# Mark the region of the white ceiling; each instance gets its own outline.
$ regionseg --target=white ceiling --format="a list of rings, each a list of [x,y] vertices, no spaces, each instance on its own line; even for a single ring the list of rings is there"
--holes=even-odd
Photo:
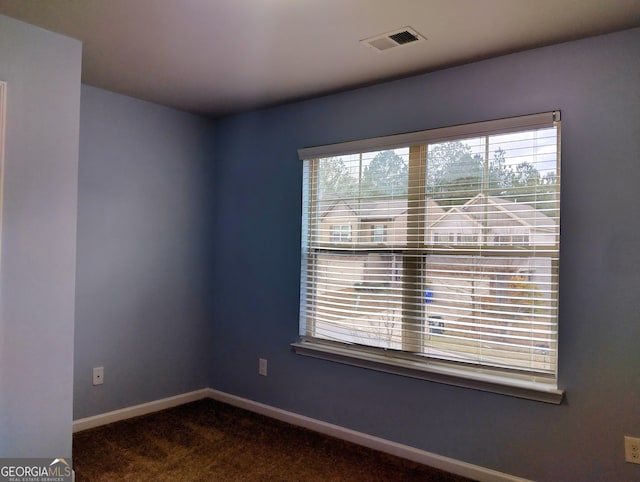
[[[84,42],[82,80],[90,85],[186,110],[217,116],[324,94],[530,48],[632,27],[640,25],[640,0],[0,0],[0,13],[80,40]],[[379,52],[358,41],[409,25],[429,40]]]

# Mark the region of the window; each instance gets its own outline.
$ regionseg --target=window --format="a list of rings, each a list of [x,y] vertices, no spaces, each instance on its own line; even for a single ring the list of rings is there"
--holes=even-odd
[[[351,225],[331,225],[330,232],[331,242],[340,243],[345,243],[351,241]]]
[[[300,157],[304,160],[300,340],[293,345],[298,353],[465,386],[557,403],[563,398],[557,387],[557,357],[560,167],[560,113],[554,112],[300,150]],[[331,241],[349,242],[347,246],[325,243],[326,223],[337,218],[353,220],[345,232],[330,223]],[[365,223],[373,217],[390,220],[384,225]],[[384,239],[384,245],[367,242]]]
[[[527,245],[529,244],[529,240],[528,235],[513,235],[512,240],[514,245]]]
[[[463,234],[461,238],[461,243],[464,244],[472,244],[476,243],[477,239],[478,238],[474,235],[469,235]]]
[[[372,227],[372,242],[377,243],[384,243],[386,240],[386,236],[385,234],[386,230],[384,225],[377,224]]]

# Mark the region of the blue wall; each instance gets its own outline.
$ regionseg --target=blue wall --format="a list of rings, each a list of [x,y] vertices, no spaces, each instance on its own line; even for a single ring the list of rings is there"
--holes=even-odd
[[[211,122],[193,115],[87,86],[82,86],[78,204],[78,250],[74,382],[74,418],[81,418],[206,387],[208,383],[209,326],[204,291],[208,274],[205,268],[211,245],[207,229],[211,215],[204,192],[213,189],[208,166],[212,163],[214,128]],[[92,386],[92,367],[105,366],[105,385]]]
[[[81,43],[0,15],[0,80],[7,81],[6,135],[2,224],[2,263],[0,287],[0,457],[71,457],[74,313],[76,250],[76,229]]]
[[[217,123],[215,211],[216,256],[211,267],[214,277],[209,294],[212,304],[211,387],[227,392],[464,461],[535,480],[638,480],[640,467],[623,462],[623,434],[640,435],[640,358],[639,353],[640,273],[640,218],[637,212],[640,172],[640,29],[520,53],[277,108],[225,118]],[[539,112],[562,110],[562,212],[559,385],[566,390],[566,402],[558,406],[406,378],[298,356],[289,347],[298,330],[301,194],[301,164],[296,157],[297,148]],[[269,377],[258,377],[258,357],[269,359]]]

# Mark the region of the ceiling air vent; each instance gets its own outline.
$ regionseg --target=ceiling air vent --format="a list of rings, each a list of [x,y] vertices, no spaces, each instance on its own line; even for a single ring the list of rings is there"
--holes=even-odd
[[[383,34],[363,40],[361,42],[376,50],[381,51],[387,50],[394,47],[397,47],[413,43],[417,43],[425,41],[426,39],[410,27],[404,27],[404,28]]]

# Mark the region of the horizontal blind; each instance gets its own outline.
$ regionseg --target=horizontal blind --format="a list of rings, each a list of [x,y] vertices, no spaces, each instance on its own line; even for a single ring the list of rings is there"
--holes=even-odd
[[[438,141],[305,160],[303,207],[303,249],[301,293],[301,334],[306,340],[330,342],[348,346],[362,346],[423,360],[436,359],[464,365],[492,367],[556,378],[557,341],[560,187],[559,124],[553,115],[538,115],[526,122],[505,120],[446,131],[438,130],[437,135],[421,135]],[[455,138],[454,134],[463,132],[465,137]]]

